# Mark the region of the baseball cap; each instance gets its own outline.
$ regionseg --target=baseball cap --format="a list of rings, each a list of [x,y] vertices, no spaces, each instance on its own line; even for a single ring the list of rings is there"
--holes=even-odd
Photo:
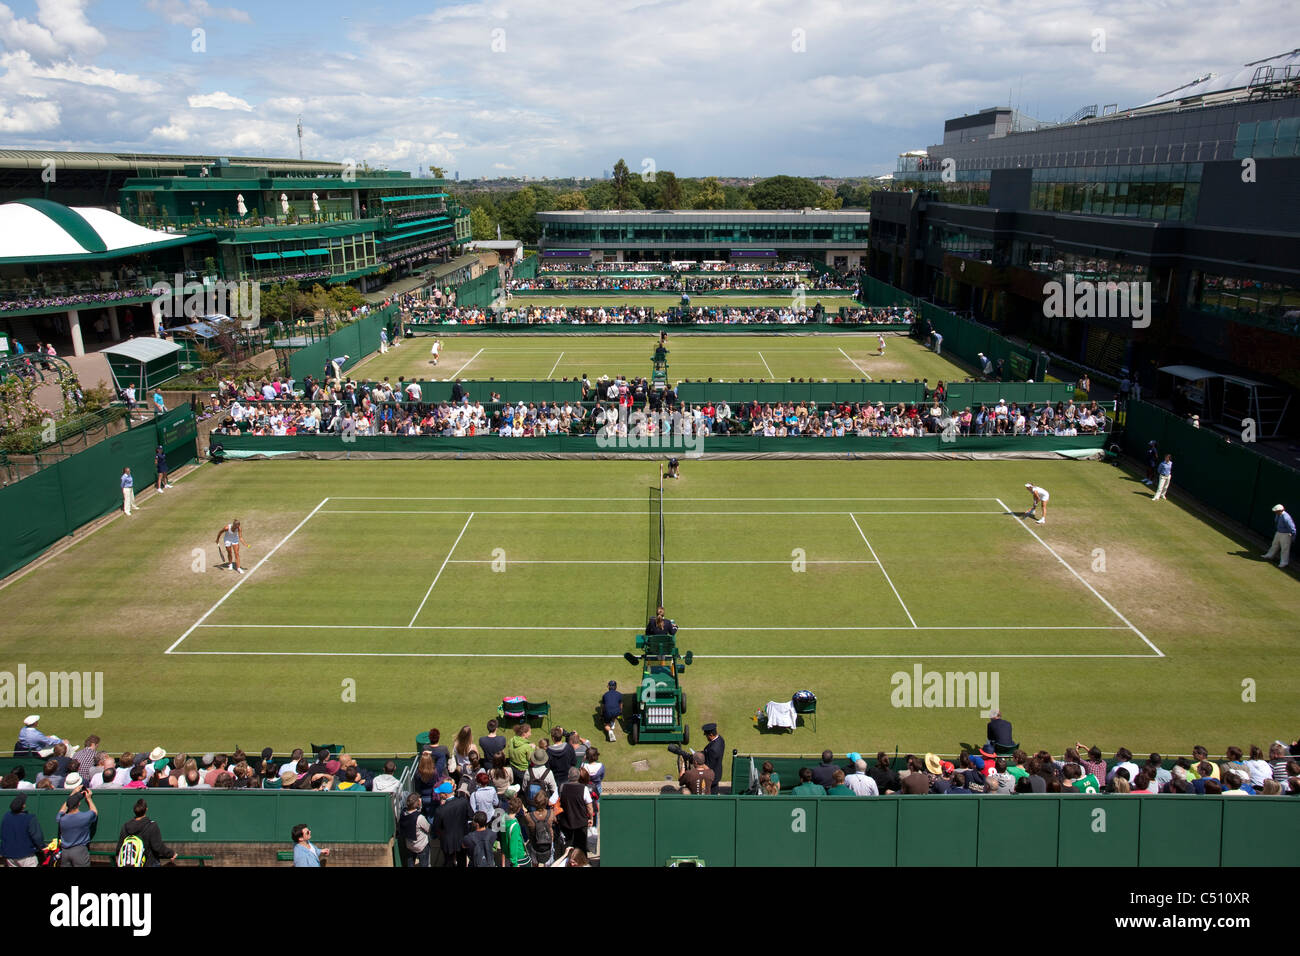
[[[855,763],[862,760],[862,755],[857,752],[851,752],[846,755],[846,759],[851,763]]]
[[[453,792],[453,787],[451,782],[447,781],[440,784],[435,788],[434,793],[443,794],[449,794]]]
[[[33,714],[25,717],[23,722],[24,726],[34,726],[40,719],[39,715]]]
[[[1032,489],[1033,487],[1032,483],[1030,482],[1026,482],[1025,487],[1028,489]]]
[[[1281,512],[1285,511],[1285,507],[1281,504],[1276,504],[1272,509],[1273,512]]]

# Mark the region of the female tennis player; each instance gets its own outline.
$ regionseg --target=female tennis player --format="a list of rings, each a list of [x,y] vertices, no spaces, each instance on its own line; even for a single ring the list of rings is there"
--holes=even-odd
[[[236,519],[219,531],[217,538],[219,556],[225,559],[224,566],[241,574],[245,572],[240,565],[240,549],[244,543],[240,521]]]

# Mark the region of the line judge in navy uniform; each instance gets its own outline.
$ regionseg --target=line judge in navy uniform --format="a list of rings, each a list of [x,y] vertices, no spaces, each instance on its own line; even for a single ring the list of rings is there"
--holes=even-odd
[[[725,740],[718,734],[717,723],[706,723],[701,728],[708,740],[703,752],[706,766],[713,770],[714,779],[710,789],[710,794],[717,794],[722,777],[725,748]]]

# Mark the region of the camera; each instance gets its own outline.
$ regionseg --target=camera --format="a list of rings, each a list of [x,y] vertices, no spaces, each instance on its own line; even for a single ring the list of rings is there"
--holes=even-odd
[[[684,759],[694,755],[695,751],[690,748],[683,748],[680,744],[672,743],[667,746],[668,751]]]

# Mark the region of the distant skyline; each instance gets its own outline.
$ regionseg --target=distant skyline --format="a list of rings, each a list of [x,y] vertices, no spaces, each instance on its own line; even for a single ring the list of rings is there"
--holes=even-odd
[[[441,165],[449,176],[601,177],[622,156],[633,172],[670,169],[680,176],[868,176],[891,172],[899,153],[941,142],[944,119],[994,106],[1012,106],[1037,119],[1061,120],[1085,104],[1134,106],[1208,72],[1223,73],[1286,51],[1300,34],[1300,4],[1246,0],[1233,3],[1048,0],[939,1],[905,7],[876,0],[855,2],[755,0],[548,0],[428,3],[338,0],[245,7],[186,0],[7,0],[0,2],[0,148],[298,156],[298,114],[302,115],[306,157],[411,170]]]

